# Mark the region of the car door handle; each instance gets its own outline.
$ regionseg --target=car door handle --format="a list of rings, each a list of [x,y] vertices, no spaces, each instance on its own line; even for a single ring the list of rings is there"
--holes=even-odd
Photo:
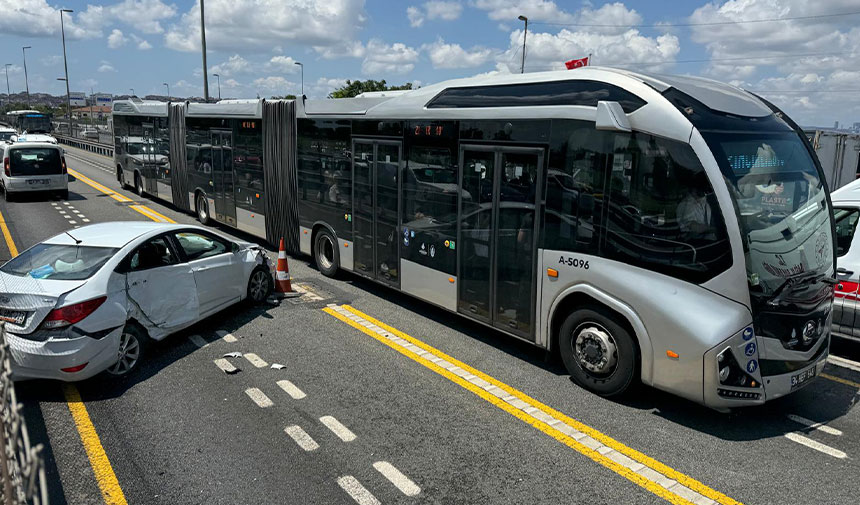
[[[846,269],[842,267],[838,267],[840,268],[837,268],[837,274],[842,275],[851,275],[855,272]]]
[[[195,269],[199,272],[205,271],[210,269],[210,267],[199,267]]]

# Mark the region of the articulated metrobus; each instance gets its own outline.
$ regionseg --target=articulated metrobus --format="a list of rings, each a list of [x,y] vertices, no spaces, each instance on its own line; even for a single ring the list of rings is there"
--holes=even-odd
[[[25,132],[30,133],[51,133],[52,129],[51,116],[49,113],[45,113],[35,110],[18,110],[16,111],[9,111],[6,115],[7,122],[21,134]]]
[[[449,81],[393,96],[333,100],[235,101],[212,104],[170,104],[134,101],[114,102],[117,179],[196,214],[202,222],[219,221],[274,242],[284,235],[291,250],[311,255],[325,276],[346,269],[558,354],[573,378],[580,386],[607,397],[622,393],[636,380],[718,409],[762,403],[797,390],[822,371],[829,349],[835,263],[830,200],[821,170],[802,131],[773,104],[737,88],[705,79],[641,74],[593,66],[573,71],[496,76]]]

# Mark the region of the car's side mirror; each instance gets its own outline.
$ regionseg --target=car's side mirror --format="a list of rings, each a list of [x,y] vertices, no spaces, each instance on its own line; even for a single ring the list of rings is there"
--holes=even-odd
[[[614,101],[598,101],[596,112],[596,129],[621,132],[631,132],[632,130],[628,117],[619,103]]]
[[[240,246],[236,243],[231,243],[231,249],[232,253],[236,254],[237,253],[240,251]]]

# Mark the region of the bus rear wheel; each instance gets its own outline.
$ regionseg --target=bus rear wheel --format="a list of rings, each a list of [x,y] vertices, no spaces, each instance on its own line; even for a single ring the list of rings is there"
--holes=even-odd
[[[339,267],[339,251],[336,240],[331,233],[325,229],[321,229],[316,235],[314,240],[313,255],[314,260],[320,272],[327,277],[334,277]]]
[[[637,348],[632,336],[610,311],[597,307],[589,307],[576,310],[567,317],[561,327],[559,335],[559,347],[562,360],[573,381],[582,387],[601,396],[608,397],[619,396],[629,389],[634,382],[639,358]]]

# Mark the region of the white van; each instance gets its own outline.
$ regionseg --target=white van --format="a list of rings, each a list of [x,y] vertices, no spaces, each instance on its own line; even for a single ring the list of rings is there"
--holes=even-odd
[[[3,170],[0,176],[0,183],[7,201],[12,200],[15,194],[30,192],[56,192],[64,199],[68,198],[68,180],[67,169],[63,149],[55,144],[43,142],[9,143],[0,143],[0,154],[2,154]]]

